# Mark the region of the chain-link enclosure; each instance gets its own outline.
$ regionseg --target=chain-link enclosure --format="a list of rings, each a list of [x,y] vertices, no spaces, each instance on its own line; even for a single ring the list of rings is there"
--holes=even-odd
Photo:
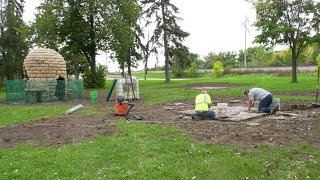
[[[79,80],[71,80],[67,81],[61,80],[45,80],[41,81],[37,80],[38,81],[32,80],[8,80],[6,86],[6,102],[27,103],[45,103],[61,101],[79,100],[83,98],[83,91],[82,82]]]

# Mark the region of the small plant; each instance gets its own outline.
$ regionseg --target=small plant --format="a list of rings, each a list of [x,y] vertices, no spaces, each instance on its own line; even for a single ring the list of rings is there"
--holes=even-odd
[[[221,61],[218,61],[214,63],[213,71],[214,75],[216,75],[218,77],[223,73],[224,67]]]

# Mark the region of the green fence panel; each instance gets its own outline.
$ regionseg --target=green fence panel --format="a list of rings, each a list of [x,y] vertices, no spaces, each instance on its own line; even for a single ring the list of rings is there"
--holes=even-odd
[[[82,100],[83,98],[84,92],[82,84],[82,81],[80,80],[69,80],[67,84],[67,99],[70,100]]]
[[[63,80],[41,80],[43,81],[35,80],[8,80],[6,84],[6,101],[8,102],[31,103],[31,104],[36,103],[45,103],[61,101],[78,100],[83,100],[83,88],[81,80],[69,80],[67,83]]]
[[[8,80],[6,84],[6,101],[9,102],[13,102],[24,101],[25,97],[25,81],[23,80]]]

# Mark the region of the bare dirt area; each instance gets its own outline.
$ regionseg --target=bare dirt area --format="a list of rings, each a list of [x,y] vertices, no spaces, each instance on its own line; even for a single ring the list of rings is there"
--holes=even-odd
[[[277,91],[271,92],[271,93],[279,95],[283,95],[296,96],[312,96],[316,94],[316,91],[302,91],[294,90],[292,91]]]
[[[218,83],[203,83],[199,84],[201,83],[190,84],[183,86],[180,87],[182,88],[189,89],[206,90],[224,89],[225,89],[244,86],[248,85],[246,84],[238,84],[226,83],[220,82]]]
[[[106,116],[64,116],[66,117],[52,118],[46,118],[26,123],[23,123],[5,127],[0,128],[0,135],[1,139],[0,143],[1,147],[8,148],[14,147],[19,144],[27,144],[35,146],[43,146],[62,145],[80,142],[81,140],[93,138],[100,135],[110,135],[116,132],[116,128],[107,120]]]
[[[311,102],[281,100],[281,110],[274,115],[267,115],[257,118],[253,118],[242,121],[226,121],[222,119],[212,120],[192,120],[190,116],[186,116],[177,112],[194,108],[194,101],[191,99],[187,101],[177,102],[170,102],[157,105],[149,106],[142,100],[130,101],[135,105],[131,110],[129,116],[131,117],[134,115],[143,116],[144,120],[129,120],[130,123],[139,123],[160,124],[167,127],[179,128],[184,132],[202,143],[226,145],[231,144],[249,147],[257,147],[263,145],[280,146],[291,145],[302,142],[307,142],[320,149],[320,108],[312,108]],[[117,132],[117,128],[111,124],[118,119],[125,117],[114,116],[113,112],[106,110],[105,115],[93,116],[80,116],[76,113],[54,118],[45,118],[25,123],[17,124],[0,128],[0,147],[9,148],[15,147],[19,144],[30,144],[36,146],[59,146],[67,144],[81,142],[81,141],[91,139],[97,136],[106,136],[111,135]],[[237,97],[219,97],[219,101],[227,103],[230,106],[246,106],[245,101],[247,100],[245,96]],[[241,86],[227,83],[207,83],[180,87],[182,88],[211,87],[222,87],[229,88]],[[104,107],[113,107],[114,101],[107,102],[101,97],[95,106]],[[85,106],[91,104],[87,95],[81,103]],[[294,91],[285,91],[287,95],[302,93]],[[214,94],[211,99],[215,99]],[[74,105],[79,102],[73,102]]]

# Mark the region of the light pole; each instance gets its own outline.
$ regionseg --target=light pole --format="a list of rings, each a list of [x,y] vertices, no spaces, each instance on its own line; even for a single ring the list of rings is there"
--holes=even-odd
[[[245,69],[247,66],[246,51],[246,44],[247,34],[247,30],[249,33],[248,27],[249,21],[246,15],[246,18],[244,22],[242,24],[245,28],[245,42],[244,57],[244,65]]]

